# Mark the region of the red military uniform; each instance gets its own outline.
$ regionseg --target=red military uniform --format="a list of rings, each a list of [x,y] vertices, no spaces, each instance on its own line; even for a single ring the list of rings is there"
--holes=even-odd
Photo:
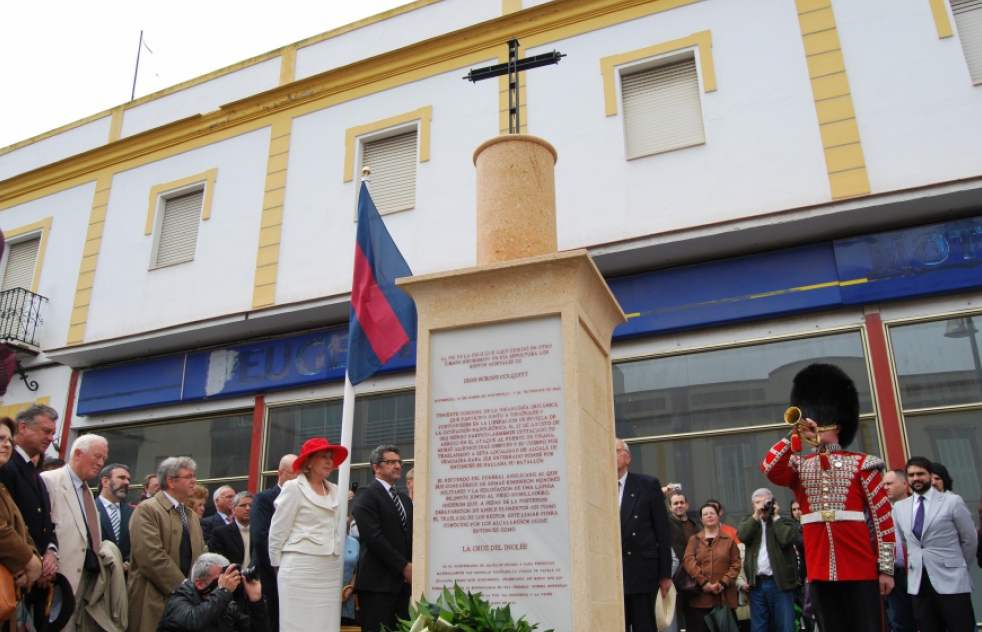
[[[772,483],[791,488],[801,506],[805,554],[809,579],[815,581],[848,581],[877,580],[880,573],[893,575],[895,538],[891,505],[883,488],[881,473],[886,464],[875,456],[843,450],[838,444],[821,445],[814,455],[804,456],[792,453],[790,439],[784,439],[772,448],[763,462],[762,471]]]

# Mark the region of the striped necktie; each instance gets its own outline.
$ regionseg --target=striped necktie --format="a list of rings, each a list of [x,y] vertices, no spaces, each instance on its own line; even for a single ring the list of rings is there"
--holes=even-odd
[[[184,530],[188,533],[190,532],[185,511],[185,508],[183,504],[178,504],[177,508],[181,516],[182,521]]]
[[[120,538],[120,513],[119,505],[114,503],[109,505],[110,511],[110,519],[115,537],[116,541],[118,542]]]
[[[407,519],[405,511],[400,499],[399,499],[397,491],[395,487],[390,487],[390,492],[399,515],[402,527],[405,532],[407,525]]]

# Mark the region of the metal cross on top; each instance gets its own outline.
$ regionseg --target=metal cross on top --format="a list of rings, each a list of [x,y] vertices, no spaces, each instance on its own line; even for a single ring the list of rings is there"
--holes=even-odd
[[[556,51],[519,59],[519,41],[514,38],[508,41],[509,52],[508,62],[478,69],[472,69],[464,79],[475,82],[508,74],[509,94],[509,134],[517,134],[520,130],[519,72],[547,65],[558,64],[561,58],[567,56]]]

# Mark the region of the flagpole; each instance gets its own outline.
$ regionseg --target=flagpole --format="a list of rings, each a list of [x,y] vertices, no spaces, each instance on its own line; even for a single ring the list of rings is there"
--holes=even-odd
[[[355,397],[354,390],[346,371],[342,412],[341,435],[340,444],[348,449],[349,457],[338,469],[338,484],[341,494],[340,514],[346,518],[348,514],[348,496],[347,492],[350,486],[350,467],[353,455],[352,451],[353,423],[355,403]]]
[[[135,90],[137,81],[139,65],[140,57],[141,52],[143,43],[143,35],[144,31],[141,29],[139,42],[138,47],[138,55],[137,55],[133,82],[131,94],[131,102],[135,97]]]
[[[340,443],[349,450],[349,457],[338,469],[338,482],[339,488],[342,493],[340,512],[346,518],[348,514],[348,491],[350,487],[350,466],[353,455],[353,426],[355,403],[355,394],[346,369],[342,411],[341,436]],[[366,166],[363,170],[363,176],[361,180],[365,182],[369,182],[370,168]]]

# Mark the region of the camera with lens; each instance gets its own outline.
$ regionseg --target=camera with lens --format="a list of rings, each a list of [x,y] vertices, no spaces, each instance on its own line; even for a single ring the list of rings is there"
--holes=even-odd
[[[258,573],[256,567],[251,567],[240,570],[240,575],[244,581],[252,581],[258,578]]]
[[[773,517],[776,511],[775,503],[772,498],[764,503],[764,509],[767,514]]]

